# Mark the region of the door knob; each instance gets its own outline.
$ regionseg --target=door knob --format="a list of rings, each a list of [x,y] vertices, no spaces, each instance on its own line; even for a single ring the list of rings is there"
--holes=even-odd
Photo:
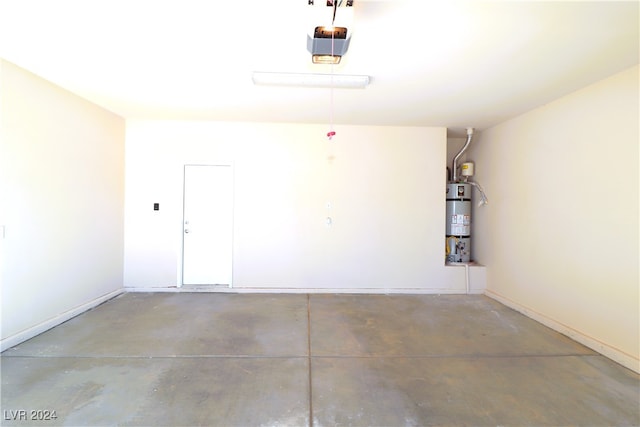
[[[190,232],[188,231],[190,230],[186,229],[183,231],[188,234]]]

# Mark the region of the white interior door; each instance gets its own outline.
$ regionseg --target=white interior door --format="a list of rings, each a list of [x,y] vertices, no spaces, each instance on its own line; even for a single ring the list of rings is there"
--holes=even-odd
[[[185,165],[184,176],[183,258],[182,281],[183,285],[231,285],[232,273],[233,203],[233,175],[231,166]]]

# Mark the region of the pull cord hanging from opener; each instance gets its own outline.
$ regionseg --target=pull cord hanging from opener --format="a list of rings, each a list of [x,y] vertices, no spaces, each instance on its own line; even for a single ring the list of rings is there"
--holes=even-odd
[[[330,129],[327,135],[330,142],[336,134],[334,127],[334,86],[333,82],[334,72],[334,64],[332,60],[330,73],[331,77],[330,98]],[[331,36],[331,55],[333,59],[334,53],[335,27],[335,19],[337,11],[338,4],[338,0],[334,0],[333,5],[333,13],[332,26],[333,28]]]

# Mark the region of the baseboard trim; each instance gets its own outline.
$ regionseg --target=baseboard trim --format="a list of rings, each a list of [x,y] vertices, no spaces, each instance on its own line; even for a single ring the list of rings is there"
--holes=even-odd
[[[299,294],[403,294],[430,294],[435,295],[444,294],[461,295],[466,294],[465,289],[435,289],[413,288],[389,288],[385,289],[381,288],[271,288],[249,287],[236,287],[230,288],[213,286],[209,287],[202,286],[200,287],[136,287],[125,288],[124,291],[133,293],[142,292],[174,292],[178,293],[183,292],[236,293],[265,293],[280,294],[284,293]],[[484,293],[484,289],[471,289],[469,294],[481,295]]]
[[[546,316],[534,310],[490,290],[486,290],[485,295],[558,332],[584,345],[627,368],[637,373],[640,373],[640,360],[629,354],[585,334]]]
[[[0,351],[4,351],[40,334],[74,317],[99,305],[125,292],[125,289],[118,289],[67,311],[27,329],[1,340],[0,343]]]

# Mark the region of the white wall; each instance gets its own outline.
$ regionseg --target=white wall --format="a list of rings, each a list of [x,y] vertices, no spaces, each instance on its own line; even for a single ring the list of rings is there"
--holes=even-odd
[[[474,254],[479,261],[487,266],[487,286],[490,294],[569,334],[621,362],[638,370],[640,326],[639,307],[639,112],[638,66],[632,68],[481,133],[469,152],[469,159],[476,161],[476,180],[485,187],[490,204],[474,211]]]
[[[6,61],[0,61],[1,77],[0,212],[0,225],[4,226],[5,238],[1,240],[1,275],[2,339],[5,343],[31,330],[104,296],[122,289],[123,257],[124,147],[125,124],[123,119],[88,102]]]
[[[167,287],[180,285],[181,264],[183,164],[234,164],[235,174],[233,288],[272,289],[412,289],[437,292],[462,292],[465,288],[464,269],[444,268],[444,237],[446,128],[336,126],[337,135],[331,143],[326,138],[327,127],[322,125],[148,121],[128,121],[126,143],[125,286],[131,288]],[[328,229],[324,221],[329,214],[334,224]],[[154,202],[161,203],[159,212],[152,209]]]

